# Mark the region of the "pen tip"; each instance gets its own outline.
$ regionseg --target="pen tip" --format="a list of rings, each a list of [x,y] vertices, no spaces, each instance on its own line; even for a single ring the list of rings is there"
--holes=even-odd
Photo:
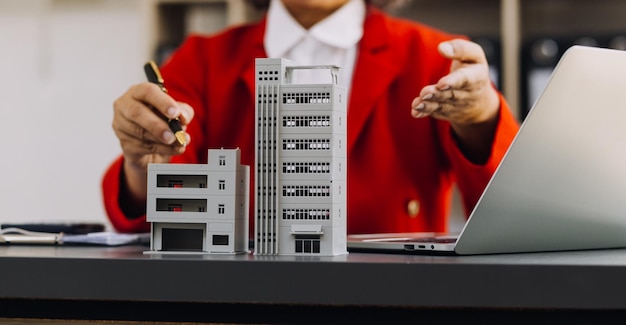
[[[175,133],[175,136],[178,142],[181,146],[185,147],[187,143],[186,142],[185,135],[183,131],[179,131]]]

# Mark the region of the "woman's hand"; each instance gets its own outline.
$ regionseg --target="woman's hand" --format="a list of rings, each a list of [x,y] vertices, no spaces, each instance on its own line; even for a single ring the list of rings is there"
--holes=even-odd
[[[439,50],[441,55],[452,60],[450,73],[439,80],[437,84],[429,85],[422,89],[419,96],[413,100],[411,113],[414,118],[422,118],[428,116],[439,119],[449,121],[459,141],[460,147],[470,161],[479,162],[486,160],[489,156],[499,113],[500,102],[499,97],[490,80],[488,62],[480,45],[466,40],[456,39],[439,44]]]
[[[177,102],[156,85],[146,82],[132,86],[120,97],[114,103],[114,114],[112,126],[120,142],[124,157],[124,173],[127,189],[134,199],[145,200],[146,192],[147,164],[152,163],[164,163],[169,162],[171,156],[183,153],[185,148],[177,143],[174,135],[167,123],[167,119],[178,118],[184,131],[193,118],[194,112],[190,106],[184,103]],[[191,140],[186,133],[187,143]]]

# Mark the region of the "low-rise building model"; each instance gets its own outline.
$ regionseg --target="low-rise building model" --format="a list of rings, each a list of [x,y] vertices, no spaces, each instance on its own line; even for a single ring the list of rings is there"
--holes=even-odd
[[[240,164],[240,149],[209,149],[207,164],[148,164],[148,175],[147,221],[151,223],[151,244],[149,253],[224,253],[231,254],[248,252],[249,180],[249,167]]]

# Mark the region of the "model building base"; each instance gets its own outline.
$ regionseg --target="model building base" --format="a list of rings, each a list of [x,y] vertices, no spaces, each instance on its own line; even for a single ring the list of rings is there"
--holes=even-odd
[[[221,231],[207,231],[207,229],[216,228],[214,223],[194,224],[168,223],[160,223],[156,222],[152,223],[151,236],[151,250],[144,253],[153,254],[240,254],[247,253],[247,245],[233,245],[231,237],[226,229],[221,229]]]

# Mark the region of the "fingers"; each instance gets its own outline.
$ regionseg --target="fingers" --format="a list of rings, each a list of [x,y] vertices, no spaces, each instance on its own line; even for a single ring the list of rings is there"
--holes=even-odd
[[[426,86],[421,92],[420,96],[414,99],[412,103],[412,117],[419,118],[431,115],[437,115],[437,117],[444,117],[460,108],[466,106],[473,101],[471,92],[461,89],[445,86],[440,88],[436,85]]]
[[[134,86],[129,90],[131,98],[135,101],[137,101],[152,107],[166,118],[171,119],[180,117],[181,111],[176,101],[161,90],[161,88],[154,84],[150,83],[142,83]]]
[[[470,64],[472,65],[467,65],[452,71],[447,75],[441,78],[436,85],[438,89],[442,89],[449,88],[467,91],[472,91],[490,84],[491,82],[489,78],[489,69],[487,64]]]
[[[438,47],[439,53],[446,58],[466,64],[483,63],[488,63],[482,47],[478,44],[464,39],[456,39],[440,43]]]
[[[151,154],[158,153],[171,154],[177,152],[175,144],[177,142],[170,140],[174,136],[167,125],[163,136],[156,136],[148,130],[149,129],[137,122],[127,119],[116,119],[114,127],[116,134],[121,142],[134,143],[140,147],[151,149],[145,152]],[[169,148],[170,147],[174,150],[165,150],[155,151],[158,145]],[[161,119],[160,118],[154,123],[166,123]]]
[[[179,108],[181,113],[179,117],[182,126],[185,128],[185,126],[189,124],[194,117],[195,113],[192,107],[186,103],[178,102],[178,106]]]
[[[473,42],[461,39],[457,39],[440,43],[439,50],[442,56],[453,60],[449,74],[440,79],[437,84],[439,88],[443,88],[447,86],[453,88],[469,90],[468,88],[482,87],[485,83],[489,83],[489,72],[487,59],[481,46]]]
[[[178,118],[184,130],[194,116],[193,110],[189,105],[176,102],[168,95],[160,90],[158,86],[148,83],[143,83],[131,87],[128,91],[114,102],[114,116],[112,125],[115,132],[120,141],[125,156],[136,161],[142,161],[144,156],[155,154],[169,156],[182,153],[184,148],[176,144],[176,138],[166,122],[167,118]],[[187,134],[187,141],[191,140]]]
[[[180,115],[177,105],[169,96],[160,91],[156,86],[149,84],[140,84],[130,88],[127,92],[114,103],[114,117],[113,126],[116,132],[125,133],[136,138],[154,141],[159,141],[166,144],[170,144],[176,141],[174,137],[162,116],[169,118],[174,118]]]
[[[453,60],[449,74],[441,78],[436,84],[427,86],[422,89],[419,96],[413,100],[411,113],[413,117],[418,118],[429,116],[451,120],[458,117],[462,118],[469,113],[474,114],[480,107],[484,97],[491,89],[488,64],[482,49],[479,44],[460,39],[440,43],[439,52],[445,57]]]
[[[126,133],[120,132],[122,133],[117,133],[119,141],[124,153],[124,156],[133,163],[140,161],[146,156],[151,155],[167,156],[167,157],[183,153],[185,151],[185,147],[176,145],[170,145],[157,141],[149,140],[149,137],[140,138],[135,136],[135,134]]]

